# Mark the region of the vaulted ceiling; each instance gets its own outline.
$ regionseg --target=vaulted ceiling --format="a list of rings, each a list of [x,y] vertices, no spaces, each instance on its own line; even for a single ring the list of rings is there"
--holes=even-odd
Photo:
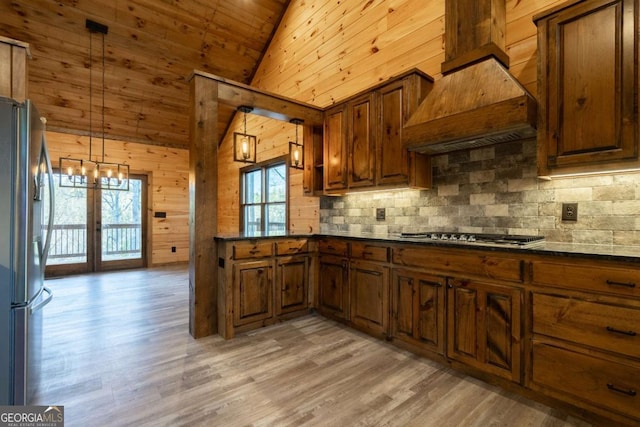
[[[29,43],[32,55],[29,65],[29,83],[28,94],[48,121],[48,129],[77,134],[102,134],[102,35],[90,33],[85,27],[87,18],[109,27],[104,43],[104,129],[107,138],[152,144],[182,147],[188,146],[189,76],[194,70],[200,70],[243,83],[249,83],[288,5],[290,0],[2,0],[0,4],[0,35]],[[221,128],[229,122],[234,111],[223,110],[220,118]],[[90,126],[90,97],[92,117]]]

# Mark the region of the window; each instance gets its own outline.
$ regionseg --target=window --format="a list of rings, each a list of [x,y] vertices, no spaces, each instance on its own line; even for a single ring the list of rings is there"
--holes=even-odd
[[[241,204],[241,230],[246,233],[263,232],[285,232],[287,224],[287,209],[286,205],[287,195],[287,168],[283,161],[241,169],[241,183],[242,187]]]

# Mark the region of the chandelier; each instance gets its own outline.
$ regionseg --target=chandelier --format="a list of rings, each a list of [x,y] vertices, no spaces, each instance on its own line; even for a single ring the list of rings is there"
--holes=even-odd
[[[119,163],[105,162],[105,121],[104,117],[105,103],[105,36],[108,32],[108,26],[86,19],[86,27],[89,32],[89,153],[88,159],[78,159],[66,157],[60,157],[59,162],[60,186],[67,187],[93,189],[118,190],[129,191],[129,165]],[[101,90],[102,146],[101,156],[92,157],[93,139],[92,125],[93,119],[92,115],[93,95],[93,37],[95,33],[102,34],[102,86]]]

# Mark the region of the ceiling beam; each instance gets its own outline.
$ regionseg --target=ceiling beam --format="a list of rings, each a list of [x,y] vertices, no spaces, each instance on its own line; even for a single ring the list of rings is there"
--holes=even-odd
[[[200,71],[196,70],[187,78],[190,82],[196,75],[218,82],[218,103],[236,109],[241,106],[248,106],[253,107],[252,114],[288,122],[293,119],[302,119],[306,125],[316,125],[321,126],[323,122],[323,109],[318,107],[255,88],[245,84]]]

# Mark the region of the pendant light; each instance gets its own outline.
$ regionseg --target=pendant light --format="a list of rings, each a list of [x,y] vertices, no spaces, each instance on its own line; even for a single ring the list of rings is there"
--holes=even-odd
[[[304,169],[304,149],[303,145],[298,142],[298,126],[302,124],[304,120],[295,118],[290,120],[291,123],[295,124],[296,128],[295,135],[295,142],[289,140],[289,156],[290,162],[289,166],[296,169]]]
[[[234,161],[245,163],[256,163],[256,150],[257,140],[256,136],[247,134],[246,114],[252,112],[253,108],[249,106],[241,106],[237,109],[244,114],[244,133],[234,132]]]
[[[108,26],[86,19],[86,27],[89,32],[89,153],[88,159],[77,159],[65,157],[60,157],[59,162],[60,186],[67,187],[93,189],[118,190],[129,191],[129,166],[125,164],[105,162],[105,127],[104,123],[105,97],[105,36],[108,32]],[[102,158],[92,158],[93,134],[92,130],[93,72],[93,35],[96,33],[102,34],[102,89],[101,94],[102,98],[101,107],[102,129]]]

